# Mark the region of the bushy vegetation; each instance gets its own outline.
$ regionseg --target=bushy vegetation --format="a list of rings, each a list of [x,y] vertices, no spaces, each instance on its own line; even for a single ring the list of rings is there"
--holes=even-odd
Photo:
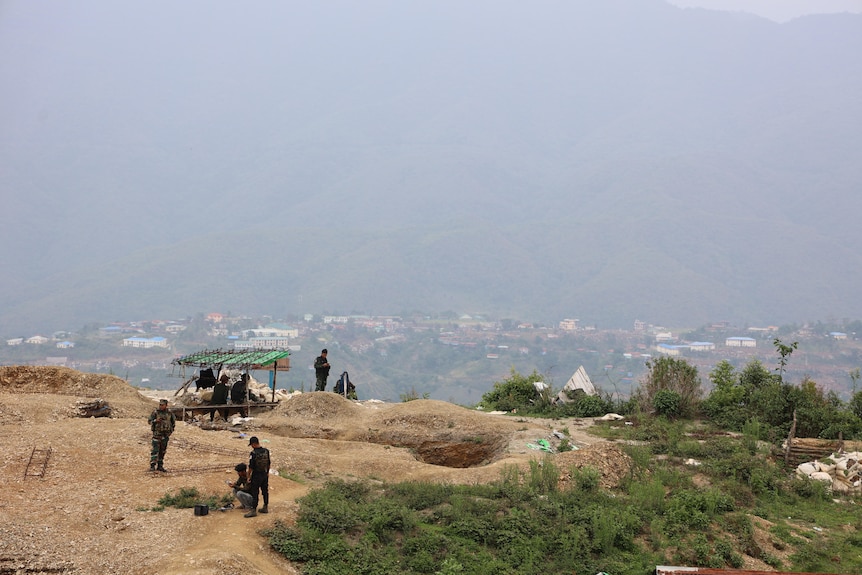
[[[612,493],[599,488],[599,470],[589,467],[561,471],[550,456],[534,461],[528,470],[506,467],[497,481],[486,485],[460,485],[408,482],[394,484],[333,480],[299,500],[297,523],[278,522],[264,533],[274,549],[301,565],[302,573],[315,575],[368,574],[556,574],[608,572],[617,575],[650,573],[658,563],[717,568],[742,568],[744,554],[756,557],[776,569],[844,573],[862,573],[862,538],[855,533],[862,523],[852,504],[834,503],[820,483],[797,478],[746,437],[718,435],[699,440],[692,439],[705,431],[688,422],[647,415],[634,426],[604,423],[605,431],[630,439],[647,436],[663,438],[663,458],[657,458],[650,446],[630,446],[627,451],[635,464],[621,486]],[[768,544],[755,537],[754,515],[769,522]],[[700,465],[695,468],[681,464],[684,458],[697,456]],[[561,472],[568,471],[572,480],[559,485]]]
[[[504,411],[525,415],[548,417],[597,417],[612,411],[628,411],[629,407],[601,392],[597,395],[587,395],[580,390],[568,395],[568,403],[556,403],[552,401],[557,395],[545,381],[545,377],[534,370],[529,376],[522,375],[513,368],[509,378],[494,383],[492,389],[483,395],[480,406],[486,409]]]
[[[797,385],[783,381],[778,375],[771,373],[758,361],[752,361],[738,372],[726,361],[721,361],[709,375],[714,388],[701,405],[702,414],[717,426],[740,432],[749,421],[758,421],[762,426],[760,439],[776,441],[787,436],[796,417],[795,436],[836,439],[840,435],[846,439],[862,437],[862,419],[856,409],[856,405],[862,405],[862,392],[856,392],[848,403],[843,402],[834,392],[825,392],[814,382],[807,378]]]
[[[158,509],[163,509],[167,507],[186,508],[192,508],[198,505],[207,505],[212,509],[220,507],[232,502],[233,498],[231,494],[222,495],[212,494],[205,495],[200,493],[196,487],[182,487],[177,494],[168,493],[160,498]]]
[[[480,407],[538,417],[596,417],[612,412],[635,418],[660,416],[670,420],[704,419],[719,428],[742,432],[747,425],[756,424],[758,431],[757,439],[777,443],[786,438],[795,421],[795,435],[799,437],[862,439],[862,391],[855,390],[850,400],[844,403],[833,391],[826,392],[808,377],[796,385],[784,380],[783,374],[797,343],[787,345],[775,338],[774,345],[779,356],[774,373],[757,360],[753,360],[737,371],[729,361],[720,361],[708,376],[712,386],[708,396],[702,399],[703,387],[699,371],[683,358],[661,357],[646,361],[647,371],[629,400],[622,400],[598,390],[598,395],[587,395],[580,391],[570,394],[568,403],[552,402],[556,395],[549,385],[535,385],[545,378],[535,371],[526,377],[512,368],[509,378],[494,383],[492,389],[483,395]]]
[[[643,381],[633,395],[638,408],[645,413],[654,413],[672,418],[693,416],[696,412],[702,391],[700,378],[696,368],[684,360],[672,357],[662,357],[648,360],[646,364],[648,371]]]

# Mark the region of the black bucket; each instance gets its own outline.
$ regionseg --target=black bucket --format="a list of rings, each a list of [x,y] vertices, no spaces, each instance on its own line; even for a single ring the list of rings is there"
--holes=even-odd
[[[198,504],[194,506],[194,516],[203,516],[208,515],[209,511],[208,505],[202,504]]]

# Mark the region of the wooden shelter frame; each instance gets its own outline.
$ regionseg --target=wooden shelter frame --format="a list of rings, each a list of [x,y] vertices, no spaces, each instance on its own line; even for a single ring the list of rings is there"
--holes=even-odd
[[[238,369],[245,372],[257,370],[273,371],[272,386],[272,402],[275,403],[275,393],[277,385],[277,372],[282,371],[289,371],[289,350],[283,349],[224,350],[218,349],[214,350],[205,350],[176,358],[171,363],[180,368],[180,376],[185,377],[185,367],[212,368],[218,372],[216,376],[217,380],[223,369]],[[188,387],[198,376],[193,376],[184,382],[175,394]]]

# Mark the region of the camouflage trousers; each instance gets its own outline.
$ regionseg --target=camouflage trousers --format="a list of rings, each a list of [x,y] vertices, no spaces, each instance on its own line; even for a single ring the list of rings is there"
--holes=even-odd
[[[169,439],[169,435],[156,435],[154,434],[152,438],[152,443],[150,459],[150,464],[152,465],[157,464],[158,466],[162,466]]]

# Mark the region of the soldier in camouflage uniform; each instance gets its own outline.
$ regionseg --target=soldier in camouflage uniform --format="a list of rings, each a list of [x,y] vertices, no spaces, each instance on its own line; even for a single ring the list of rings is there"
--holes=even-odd
[[[259,490],[263,500],[263,505],[260,509],[260,513],[268,513],[268,502],[269,498],[268,487],[268,482],[270,467],[270,454],[269,450],[261,446],[257,437],[251,437],[248,444],[254,448],[250,455],[249,463],[248,467],[252,474],[250,485],[250,489],[252,497],[252,501],[251,510],[243,516],[246,517],[253,517],[257,516],[257,507],[259,500]]]
[[[176,422],[175,416],[168,408],[168,401],[161,398],[158,408],[152,412],[148,419],[152,432],[152,446],[150,460],[150,471],[166,471],[163,465],[164,457],[170,436],[174,430]]]

